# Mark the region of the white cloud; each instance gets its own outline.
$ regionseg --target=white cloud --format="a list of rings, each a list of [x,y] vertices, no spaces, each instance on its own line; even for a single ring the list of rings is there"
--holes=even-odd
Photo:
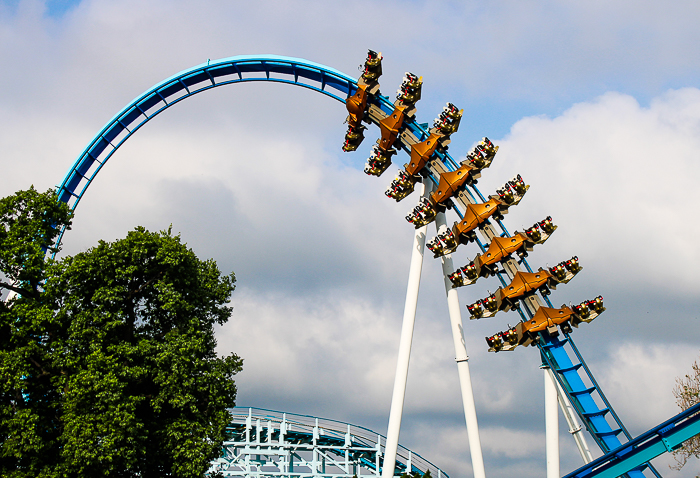
[[[623,284],[630,289],[653,287],[678,295],[697,292],[699,287],[694,272],[700,265],[700,258],[692,240],[700,231],[700,227],[693,219],[700,210],[693,194],[700,166],[696,158],[700,143],[700,89],[687,88],[671,91],[655,99],[648,108],[642,107],[629,95],[609,93],[591,102],[577,104],[556,118],[536,117],[523,119],[514,125],[510,134],[501,143],[500,158],[488,177],[520,172],[532,187],[521,204],[507,219],[513,224],[528,225],[540,215],[551,214],[560,227],[547,245],[547,250],[561,252],[561,258],[548,254],[551,261],[567,259],[566,254],[578,254],[584,267],[589,265],[606,285]]]
[[[700,348],[695,346],[673,344],[669,345],[633,343],[624,342],[610,352],[610,361],[612,366],[605,370],[598,378],[610,399],[623,406],[618,406],[621,418],[635,427],[630,431],[635,436],[660,423],[680,412],[673,397],[672,391],[676,383],[675,379],[691,372],[691,364],[698,359]]]

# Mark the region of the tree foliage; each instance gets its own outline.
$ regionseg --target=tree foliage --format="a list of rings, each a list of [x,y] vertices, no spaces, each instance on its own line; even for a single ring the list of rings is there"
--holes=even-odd
[[[213,260],[202,261],[168,230],[156,234],[139,227],[114,243],[102,242],[90,250],[56,261],[46,258],[43,250],[53,251],[58,226],[70,224],[70,212],[49,192],[42,195],[30,189],[0,202],[0,270],[7,279],[0,286],[21,294],[1,306],[0,313],[0,475],[9,477],[138,476],[202,477],[212,459],[218,456],[229,418],[226,408],[234,405],[236,390],[232,377],[241,369],[242,361],[235,355],[219,358],[215,352],[214,325],[226,323],[232,310],[227,305],[234,288],[235,275],[222,275]]]
[[[697,359],[692,365],[692,372],[684,377],[676,379],[676,384],[673,391],[677,404],[683,411],[700,402],[700,364]],[[673,451],[673,455],[676,462],[675,469],[679,470],[693,457],[700,458],[700,436],[696,436],[683,443],[681,447]]]
[[[0,200],[0,273],[5,277],[0,282],[0,287],[28,296],[37,297],[38,289],[44,277],[47,253],[54,253],[58,251],[55,241],[62,227],[70,229],[72,218],[72,213],[66,204],[58,201],[52,192],[41,194],[32,187],[28,190],[19,192],[14,195]]]

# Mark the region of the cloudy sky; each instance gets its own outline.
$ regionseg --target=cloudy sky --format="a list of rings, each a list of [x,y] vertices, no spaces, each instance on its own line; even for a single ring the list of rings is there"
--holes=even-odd
[[[700,179],[700,5],[696,2],[604,1],[386,1],[339,2],[128,0],[0,0],[0,195],[33,185],[42,191],[59,184],[72,163],[102,126],[131,100],[165,78],[209,59],[264,52],[308,59],[356,76],[369,47],[385,54],[382,92],[393,93],[407,70],[425,77],[417,119],[430,122],[448,100],[466,111],[449,151],[459,159],[484,135],[501,147],[494,163],[479,182],[485,195],[519,172],[532,187],[523,201],[505,219],[512,232],[551,214],[560,229],[529,256],[534,268],[578,256],[585,271],[552,294],[555,305],[604,295],[607,313],[574,332],[576,343],[625,424],[635,436],[678,412],[671,392],[675,378],[689,372],[700,341],[700,258],[694,241],[700,234],[697,183]],[[403,217],[418,199],[412,195],[398,205],[382,195],[397,169],[393,167],[380,179],[361,172],[375,128],[358,153],[341,153],[345,113],[342,104],[305,90],[277,84],[245,84],[220,88],[188,99],[147,124],[116,153],[86,194],[63,244],[68,255],[89,248],[100,239],[115,240],[139,224],[158,231],[171,225],[201,257],[213,257],[224,271],[235,271],[238,278],[232,321],[218,331],[220,352],[241,354],[246,364],[238,379],[240,404],[332,418],[386,432],[413,232]],[[544,475],[543,380],[536,349],[522,347],[511,353],[489,354],[483,338],[517,322],[515,314],[501,314],[490,320],[464,323],[488,477]],[[457,478],[472,475],[440,266],[436,260],[425,258],[401,442]],[[582,464],[562,422],[562,473]],[[459,291],[461,304],[470,303],[498,287],[493,279]],[[668,468],[669,458],[656,463],[664,476],[695,476],[700,466],[696,461],[679,473]],[[455,264],[463,265],[478,252],[473,244],[455,253]]]

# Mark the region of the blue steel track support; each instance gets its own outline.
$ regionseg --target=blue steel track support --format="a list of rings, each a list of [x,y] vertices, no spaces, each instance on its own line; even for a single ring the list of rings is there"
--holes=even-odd
[[[96,175],[121,145],[145,124],[166,109],[196,94],[224,85],[261,81],[283,83],[310,89],[344,103],[348,95],[354,93],[357,87],[356,80],[332,68],[302,59],[271,55],[253,55],[232,57],[208,62],[181,72],[156,85],[134,100],[110,120],[94,138],[77,159],[58,188],[59,200],[75,209]],[[571,336],[560,343],[543,337],[544,343],[539,344],[543,357],[551,366],[583,422],[601,448],[605,452],[619,445],[618,431],[626,432],[576,349]],[[426,128],[411,118],[404,122],[406,131],[419,141],[429,137]],[[385,114],[393,112],[393,105],[388,97],[376,96],[370,102]],[[448,172],[458,168],[458,164],[450,155],[437,152],[437,159]],[[472,191],[466,190],[469,202],[475,202],[484,197],[474,185]],[[598,407],[591,393],[598,393],[606,403],[606,408]],[[574,363],[564,348],[566,342],[570,344],[577,358]],[[615,430],[608,425],[605,416],[610,413],[617,425]],[[457,201],[454,210],[462,218],[464,203]],[[582,388],[584,382],[581,372],[593,383],[592,387]],[[501,236],[510,236],[501,221],[495,221],[502,231]],[[437,182],[440,175],[431,169],[430,178]],[[400,144],[401,149],[411,151],[406,144]],[[528,271],[531,267],[523,260],[522,264]],[[57,242],[62,241],[62,230]],[[482,250],[484,245],[477,241]],[[526,317],[521,309],[521,317]]]
[[[672,418],[646,432],[625,444],[614,449],[601,457],[565,476],[564,478],[615,478],[666,452],[670,452],[680,447],[682,443],[696,435],[700,434],[700,404],[696,404]]]
[[[566,333],[564,340],[544,334],[540,334],[540,339],[537,344],[542,356],[542,361],[554,371],[554,375],[567,395],[582,422],[602,451],[606,453],[622,444],[618,435],[623,434],[627,441],[632,440],[630,435],[613,409],[578,350],[571,336]],[[662,477],[651,463],[645,463],[637,469],[631,470],[627,474],[632,478],[640,478],[644,477],[642,470],[647,467],[658,478]],[[522,319],[525,320],[532,315],[526,304],[518,309]],[[498,221],[503,236],[510,235],[502,223]],[[602,408],[593,397],[596,393],[603,403]],[[528,270],[532,270],[524,258],[521,263]],[[612,428],[608,422],[607,415],[615,422]],[[545,301],[549,307],[553,307],[549,299],[545,296]],[[571,349],[571,354],[564,348],[568,344]],[[503,277],[499,277],[502,283],[506,282]],[[483,197],[480,192],[476,191],[479,196]]]

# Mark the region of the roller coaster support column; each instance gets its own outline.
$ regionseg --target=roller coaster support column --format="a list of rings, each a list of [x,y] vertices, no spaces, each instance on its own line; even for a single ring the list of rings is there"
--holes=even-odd
[[[548,366],[543,366],[545,395],[545,411],[546,445],[547,478],[560,478],[559,449],[558,403],[557,390],[556,384]]]
[[[418,295],[420,284],[427,229],[427,225],[415,230],[407,290],[395,377],[385,449],[385,453],[382,470],[382,478],[393,478],[405,396],[408,371],[415,319]],[[433,184],[429,179],[425,179],[421,186],[421,198],[427,197],[432,190]]]
[[[453,287],[448,276],[455,270],[450,253],[441,257],[448,306],[455,349],[455,353],[463,401],[474,478],[485,478],[485,472],[479,434],[477,418],[474,400],[467,353],[463,331],[463,327],[457,289]],[[439,234],[447,227],[444,213],[438,213],[435,222]]]
[[[557,387],[557,395],[560,408],[562,411],[569,427],[569,432],[573,437],[583,460],[584,464],[590,463],[593,459],[589,449],[583,432],[583,428],[579,423],[572,405],[561,386],[554,376],[554,372],[548,367],[547,367],[550,377]]]

